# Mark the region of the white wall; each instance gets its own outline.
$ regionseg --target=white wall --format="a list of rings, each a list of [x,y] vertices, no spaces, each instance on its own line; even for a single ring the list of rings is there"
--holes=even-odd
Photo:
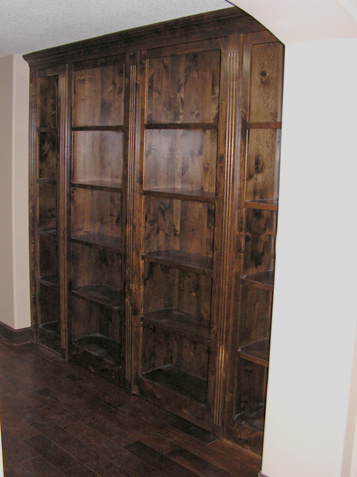
[[[355,420],[355,416],[348,416],[353,354],[355,344],[356,306],[355,298],[357,261],[356,246],[356,129],[357,98],[355,84],[357,73],[356,62],[350,58],[357,58],[357,40],[340,40],[297,44],[286,46],[280,198],[277,244],[276,287],[274,298],[272,340],[266,426],[263,460],[263,472],[271,477],[300,476],[309,477],[350,475],[341,471],[351,465],[342,460],[353,458],[344,453],[346,429],[347,418]]]
[[[30,326],[30,321],[28,231],[28,129],[29,79],[28,66],[19,54],[0,58],[0,80],[1,84],[0,93],[0,162],[1,166],[0,181],[0,213],[1,235],[0,260],[1,265],[0,274],[0,321],[15,329],[20,329]]]

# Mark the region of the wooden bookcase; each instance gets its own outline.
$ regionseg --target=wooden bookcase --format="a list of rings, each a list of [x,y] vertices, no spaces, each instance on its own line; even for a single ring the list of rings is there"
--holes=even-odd
[[[31,68],[31,166],[30,185],[32,309],[35,340],[87,368],[211,432],[259,453],[263,434],[265,391],[267,381],[277,219],[283,46],[255,20],[236,8],[141,28],[26,55]]]

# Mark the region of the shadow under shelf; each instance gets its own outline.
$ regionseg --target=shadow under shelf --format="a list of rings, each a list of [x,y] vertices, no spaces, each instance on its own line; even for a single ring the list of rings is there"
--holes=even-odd
[[[145,314],[142,318],[144,324],[156,327],[199,343],[209,346],[210,340],[210,333],[209,324],[199,317],[187,314],[177,310],[171,309],[167,309]]]
[[[262,340],[242,346],[238,350],[238,354],[241,358],[259,365],[266,367],[268,367],[269,363],[270,340],[267,338]]]
[[[117,290],[106,286],[96,284],[87,286],[79,287],[72,290],[72,295],[104,306],[108,307],[117,311],[121,309],[122,305],[122,297],[121,293]]]
[[[159,367],[142,374],[143,379],[150,382],[165,388],[190,400],[203,405],[207,405],[207,381],[191,374],[184,370],[172,365],[164,365],[166,366]]]
[[[262,403],[254,407],[244,411],[236,415],[235,421],[240,423],[250,428],[262,433],[264,431],[265,413],[265,405]]]
[[[146,261],[189,271],[211,277],[213,272],[213,260],[211,257],[207,257],[176,250],[164,250],[160,251],[156,251],[143,254],[142,258]]]

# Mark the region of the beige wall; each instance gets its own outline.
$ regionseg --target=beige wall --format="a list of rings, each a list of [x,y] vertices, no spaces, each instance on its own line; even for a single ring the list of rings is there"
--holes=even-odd
[[[28,223],[28,105],[29,101],[28,90],[29,77],[27,65],[19,54],[0,58],[0,132],[0,162],[1,166],[0,179],[0,224],[1,236],[0,259],[0,321],[15,329],[19,329],[30,326],[29,293]]]

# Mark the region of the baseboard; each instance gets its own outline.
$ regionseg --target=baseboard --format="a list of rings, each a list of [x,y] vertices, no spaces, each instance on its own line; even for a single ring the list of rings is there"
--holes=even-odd
[[[15,345],[18,345],[30,342],[33,340],[33,336],[32,329],[29,327],[16,330],[12,328],[4,323],[0,322],[0,336],[6,339]]]

